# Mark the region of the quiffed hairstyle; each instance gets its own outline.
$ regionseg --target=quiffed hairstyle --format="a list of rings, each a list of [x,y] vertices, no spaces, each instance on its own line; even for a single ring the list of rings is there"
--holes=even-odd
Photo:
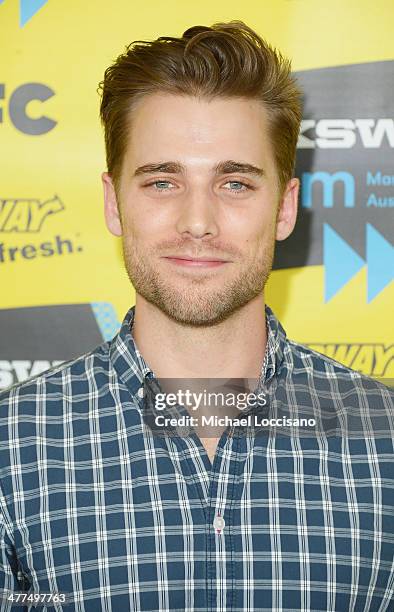
[[[291,72],[291,62],[266,42],[242,21],[232,21],[227,23],[216,23],[211,26],[195,26],[186,30],[181,38],[162,36],[153,41],[133,41],[106,71],[97,91],[101,94],[100,117],[104,127],[107,167],[117,190],[119,183],[123,160],[126,149],[132,108],[143,96],[157,92],[200,97],[210,99],[217,97],[238,97],[259,100],[263,103],[268,115],[270,137],[273,147],[277,169],[280,195],[293,175],[298,137],[302,114],[301,107],[301,93]]]

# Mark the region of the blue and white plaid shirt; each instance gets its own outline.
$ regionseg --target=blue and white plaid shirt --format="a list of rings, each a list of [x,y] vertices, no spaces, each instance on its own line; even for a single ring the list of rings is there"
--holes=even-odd
[[[118,335],[86,355],[6,390],[0,397],[0,591],[67,594],[69,605],[54,604],[54,609],[72,612],[179,611],[278,611],[392,612],[394,608],[394,508],[393,393],[388,388],[290,340],[270,309],[266,308],[268,342],[260,381],[268,395],[271,414],[306,406],[320,421],[323,413],[340,428],[310,436],[286,435],[245,435],[234,427],[222,433],[212,466],[200,440],[193,432],[187,437],[153,435],[143,418],[143,402],[137,390],[156,379],[136,347],[131,332],[135,308],[129,309]],[[0,605],[2,611],[12,609],[4,596]]]

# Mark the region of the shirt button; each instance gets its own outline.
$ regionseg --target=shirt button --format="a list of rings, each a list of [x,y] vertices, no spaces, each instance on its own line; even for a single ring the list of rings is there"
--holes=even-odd
[[[141,398],[145,397],[144,396],[144,388],[142,387],[140,387],[137,392],[137,395]]]
[[[214,519],[213,524],[214,528],[219,531],[223,530],[225,526],[225,522],[222,516],[216,516]]]

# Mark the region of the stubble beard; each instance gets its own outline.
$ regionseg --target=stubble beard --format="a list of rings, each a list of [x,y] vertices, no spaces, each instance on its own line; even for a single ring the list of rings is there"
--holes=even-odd
[[[149,257],[148,253],[141,254],[136,247],[131,237],[123,237],[123,254],[124,264],[129,278],[136,292],[149,302],[158,308],[177,324],[194,327],[209,327],[221,323],[262,293],[272,268],[275,242],[273,234],[270,243],[266,245],[260,254],[242,267],[238,275],[224,284],[220,284],[220,272],[217,283],[209,277],[214,275],[207,273],[198,277],[185,273],[179,272],[175,274],[180,280],[176,285],[171,282],[171,277],[163,278],[151,262],[155,261],[155,257]],[[226,266],[232,266],[234,263],[227,263]],[[182,275],[185,282],[181,281]]]

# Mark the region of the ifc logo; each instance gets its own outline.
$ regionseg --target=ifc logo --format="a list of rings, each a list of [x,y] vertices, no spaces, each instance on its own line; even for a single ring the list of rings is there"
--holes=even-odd
[[[32,82],[23,84],[16,88],[10,95],[8,105],[8,111],[9,117],[14,127],[24,134],[33,135],[42,135],[52,130],[56,126],[57,121],[44,115],[37,118],[30,117],[27,112],[27,106],[33,100],[44,102],[54,96],[55,92],[45,84]],[[6,96],[4,83],[0,83],[0,100],[4,100]],[[3,123],[3,109],[0,105],[0,123]]]

